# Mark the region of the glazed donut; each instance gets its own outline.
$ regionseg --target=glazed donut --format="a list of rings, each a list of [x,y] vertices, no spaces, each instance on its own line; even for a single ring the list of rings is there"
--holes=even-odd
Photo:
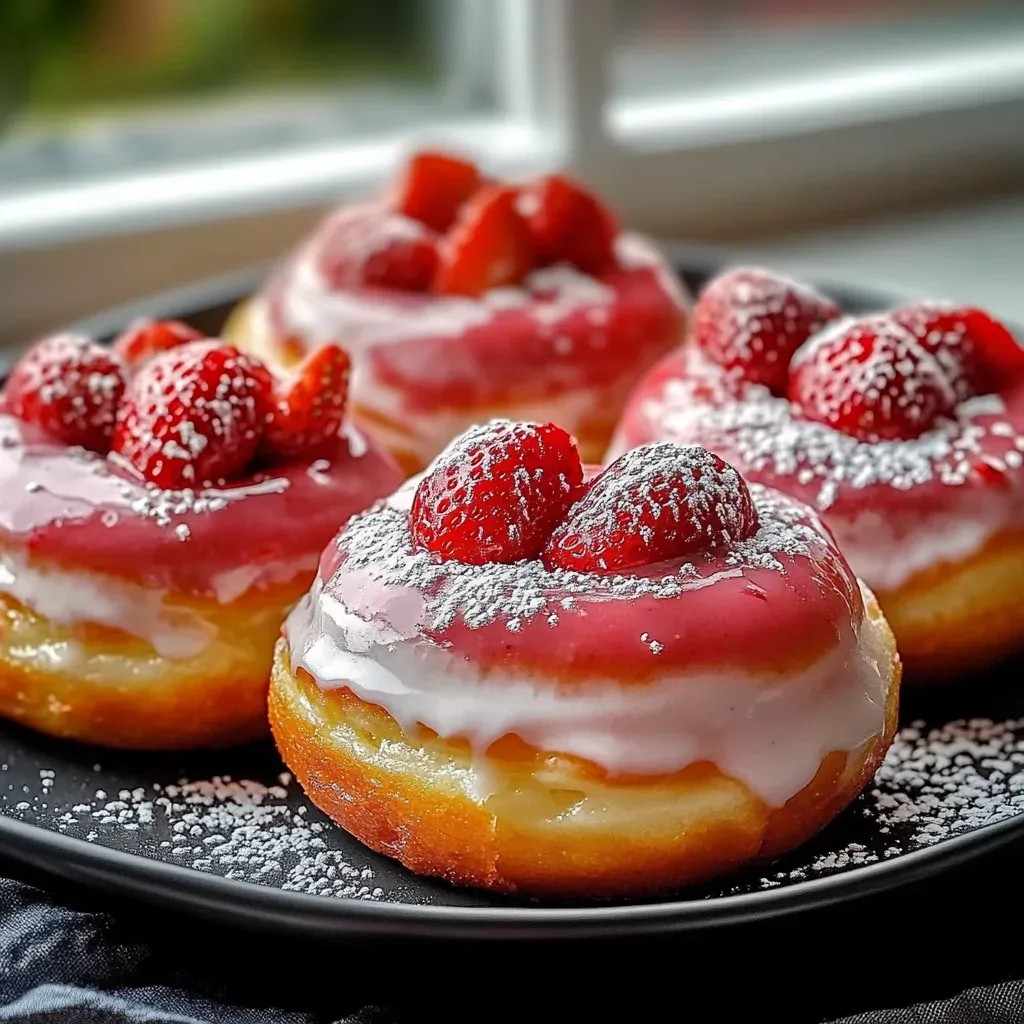
[[[198,341],[185,325],[142,325],[125,335],[114,352],[72,335],[47,338],[24,357],[6,382],[0,425],[0,714],[43,732],[112,747],[147,749],[222,746],[266,735],[266,682],[282,620],[313,579],[322,546],[343,519],[393,490],[402,477],[394,462],[347,425],[339,433],[339,407],[316,421],[324,436],[307,453],[301,446],[313,437],[279,432],[302,424],[299,391],[285,389],[271,412],[258,391],[271,377],[256,362],[215,341]],[[156,338],[174,351],[142,353],[138,343]],[[254,459],[251,452],[262,440],[274,442]]]
[[[858,319],[842,317],[834,306],[808,288],[764,271],[743,268],[728,272],[709,285],[697,303],[692,343],[662,361],[633,392],[608,457],[656,439],[703,445],[726,458],[748,478],[784,492],[816,508],[857,574],[872,588],[894,630],[909,679],[935,679],[981,665],[1020,647],[1024,632],[1024,353],[1004,327],[980,310],[929,301]]]
[[[745,485],[733,469],[701,449],[659,443],[630,452],[602,473],[583,473],[565,433],[550,426],[495,423],[472,430],[391,498],[352,520],[324,554],[316,582],[288,619],[275,659],[269,703],[272,729],[283,758],[315,804],[365,844],[418,872],[457,883],[535,897],[630,896],[669,890],[790,851],[824,826],[866,786],[886,752],[896,725],[900,665],[891,633],[871,594],[862,588],[811,510],[769,489]]]
[[[356,421],[390,450],[409,473],[419,472],[457,433],[494,417],[554,419],[577,435],[585,458],[597,462],[603,455],[628,392],[644,370],[681,341],[686,301],[683,289],[653,246],[637,236],[621,233],[609,213],[582,188],[561,177],[545,178],[518,188],[481,183],[475,167],[450,157],[422,153],[412,159],[403,178],[384,200],[336,210],[230,320],[225,335],[271,364],[287,366],[321,343],[337,340],[354,358],[353,403]],[[465,196],[453,206],[449,178],[461,171]]]

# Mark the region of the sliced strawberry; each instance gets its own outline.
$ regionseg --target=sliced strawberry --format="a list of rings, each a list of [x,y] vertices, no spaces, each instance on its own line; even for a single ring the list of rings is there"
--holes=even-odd
[[[836,304],[810,287],[758,268],[736,268],[714,278],[703,290],[694,308],[694,340],[708,359],[721,366],[739,381],[766,386],[776,395],[785,395],[790,361],[797,350],[807,339],[841,314]]]
[[[271,395],[271,376],[259,361],[215,340],[188,344],[153,357],[128,384],[118,416],[113,448],[151,482],[168,489],[190,488],[241,475],[255,453],[267,418]]]
[[[553,528],[574,498],[584,476],[575,440],[557,425],[497,421],[472,428],[440,455],[416,489],[409,522],[415,544],[446,559],[473,564],[505,563],[538,556]]]
[[[421,222],[436,231],[445,232],[451,227],[461,206],[481,186],[481,176],[475,163],[438,152],[420,152],[410,158],[396,190],[395,201],[396,210],[405,216]]]
[[[120,356],[86,338],[70,334],[58,334],[42,340],[21,358],[9,375],[3,393],[2,410],[41,428],[64,444],[80,446],[103,454],[109,449],[118,406],[125,388],[125,366]]]
[[[134,372],[156,355],[190,342],[202,340],[205,335],[184,322],[167,320],[139,320],[129,326],[113,343],[113,348],[123,359],[130,370]]]
[[[1019,381],[1024,375],[1024,351],[1006,327],[980,309],[939,302],[921,302],[902,306],[892,311],[892,318],[910,331],[929,352],[933,353],[954,381],[959,399],[963,400],[972,395],[996,392]]]
[[[456,223],[440,243],[440,260],[433,286],[438,293],[478,296],[491,289],[520,283],[535,264],[535,256],[527,226],[516,210],[517,192],[512,188],[497,186],[482,189],[464,206]]]
[[[864,441],[913,439],[929,429],[939,417],[951,413],[957,403],[956,385],[936,355],[928,351],[908,329],[886,315],[839,321],[809,341],[793,360],[788,395],[805,418],[823,423]]]
[[[420,223],[387,211],[378,206],[361,206],[344,209],[334,216],[325,227],[319,259],[319,268],[330,288],[338,291],[374,287],[423,292],[430,286],[436,272],[438,260],[435,234]]]
[[[547,567],[599,573],[622,572],[750,538],[758,528],[757,512],[745,482],[735,469],[702,447],[660,442],[638,447],[621,456],[593,481],[585,496],[574,504],[550,537],[542,556]]]
[[[326,345],[312,353],[289,378],[274,389],[271,408],[261,447],[271,456],[292,457],[309,452],[337,436],[343,422],[348,390],[350,360],[345,351],[334,345]]]
[[[619,233],[619,225],[613,214],[591,193],[575,181],[560,175],[548,175],[523,187],[517,206],[528,226],[536,249],[543,263],[566,262],[589,274],[601,275],[615,266],[615,241]]]

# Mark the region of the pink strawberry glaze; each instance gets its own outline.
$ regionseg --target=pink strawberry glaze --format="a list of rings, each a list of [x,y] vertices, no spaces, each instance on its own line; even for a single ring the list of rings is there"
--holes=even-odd
[[[458,660],[473,664],[478,672],[531,670],[567,684],[609,674],[622,683],[640,683],[676,670],[721,669],[732,664],[753,669],[794,668],[828,651],[864,616],[860,590],[853,573],[816,517],[783,497],[760,490],[755,497],[763,522],[756,536],[728,551],[711,551],[660,563],[631,574],[603,576],[545,569],[540,560],[479,566],[440,562],[413,550],[403,505],[416,480],[412,480],[392,500],[402,522],[386,522],[391,511],[372,511],[352,522],[356,532],[344,530],[322,555],[319,574],[323,594],[363,620],[380,623],[406,638],[442,646]],[[374,519],[381,520],[380,540],[369,559],[362,553]],[[438,600],[454,612],[449,621],[432,622],[429,607]],[[510,592],[536,597],[532,613],[524,614]]]
[[[378,387],[400,392],[402,409],[415,413],[557,396],[580,389],[628,386],[661,355],[680,341],[687,299],[668,267],[653,248],[635,237],[623,236],[619,241],[620,268],[598,280],[560,266],[533,272],[521,287],[495,290],[478,299],[369,289],[357,292],[331,290],[320,268],[335,224],[360,207],[337,211],[275,275],[253,305],[271,349],[292,343],[306,350],[329,339],[343,343],[357,361],[354,401],[374,406]]]
[[[148,586],[166,588],[192,595],[215,595],[215,578],[243,567],[275,566],[278,577],[281,565],[311,566],[337,524],[393,490],[402,476],[389,457],[351,431],[313,462],[295,462],[273,467],[258,476],[197,493],[161,491],[117,463],[78,449],[55,445],[33,428],[9,416],[0,414],[0,546],[51,561],[68,570],[80,569],[108,574]]]
[[[1024,528],[1024,383],[998,395],[982,396],[960,404],[953,419],[939,421],[932,430],[914,441],[858,442],[830,428],[797,418],[788,399],[773,397],[757,386],[733,394],[723,383],[720,370],[689,345],[663,359],[633,391],[609,451],[608,462],[629,448],[657,439],[703,445],[731,463],[748,479],[778,489],[817,509],[858,575],[878,594],[895,589],[921,571],[970,556],[996,533]]]

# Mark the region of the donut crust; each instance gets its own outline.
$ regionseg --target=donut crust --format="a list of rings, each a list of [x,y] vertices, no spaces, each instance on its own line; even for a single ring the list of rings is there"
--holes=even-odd
[[[305,671],[292,672],[286,641],[278,643],[270,687],[269,710],[272,731],[285,762],[317,806],[369,848],[398,860],[412,871],[458,884],[537,898],[633,897],[669,891],[783,854],[819,831],[867,785],[884,757],[896,729],[901,665],[889,627],[872,601],[862,628],[876,630],[887,686],[885,730],[852,755],[837,751],[825,755],[814,779],[782,807],[771,808],[744,784],[723,774],[713,763],[701,762],[673,775],[611,778],[594,763],[532,748],[510,736],[491,748],[483,768],[462,741],[444,740],[422,727],[415,736],[407,734],[387,712],[354,696],[348,689],[323,691]]]
[[[215,632],[209,645],[192,658],[172,660],[159,656],[147,642],[110,628],[87,625],[71,627],[55,623],[4,595],[0,595],[0,715],[46,734],[108,747],[141,750],[167,750],[226,747],[264,737],[267,733],[266,694],[274,644],[286,613],[302,593],[291,585],[241,599],[229,606],[195,602],[178,604],[198,611]]]
[[[917,575],[895,590],[876,594],[897,639],[909,683],[947,679],[990,664],[1024,647],[1024,531],[1004,531],[990,538],[981,550],[960,562],[938,565]]]

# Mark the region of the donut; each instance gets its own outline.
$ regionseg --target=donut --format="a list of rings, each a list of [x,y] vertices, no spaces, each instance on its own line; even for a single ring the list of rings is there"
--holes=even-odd
[[[275,381],[258,361],[178,323],[135,324],[112,350],[79,335],[59,334],[40,341],[15,365],[0,399],[0,715],[51,735],[117,748],[164,749],[224,746],[266,735],[266,693],[275,642],[286,614],[315,578],[320,552],[339,522],[391,492],[403,478],[393,460],[342,419],[347,359],[327,351],[337,372],[330,381],[324,358],[289,381]]]
[[[413,156],[399,181],[382,198],[334,211],[232,317],[224,332],[235,344],[272,364],[287,366],[323,342],[339,342],[354,356],[353,405],[356,421],[391,451],[408,473],[419,472],[455,436],[471,425],[495,418],[552,418],[576,435],[586,459],[600,461],[629,391],[645,370],[681,341],[687,300],[682,286],[650,242],[620,230],[612,215],[584,187],[561,176],[550,176],[515,187],[483,181],[473,164],[443,154],[421,153]]]
[[[908,304],[862,317],[850,317],[810,287],[757,268],[731,268],[708,285],[696,303],[691,342],[650,371],[631,396],[609,452],[609,459],[636,445],[662,440],[703,445],[725,458],[749,479],[783,491],[816,509],[853,568],[877,596],[894,631],[911,681],[950,679],[1020,648],[1024,628],[1024,353],[1006,327],[978,308],[933,301]]]
[[[288,618],[275,657],[269,703],[272,730],[283,759],[315,804],[360,841],[422,875],[531,898],[625,897],[664,892],[781,855],[817,832],[859,793],[876,771],[895,732],[901,667],[890,629],[870,592],[862,587],[811,509],[766,487],[746,484],[733,468],[699,447],[657,443],[630,451],[604,470],[583,467],[571,438],[556,426],[496,421],[473,429],[451,444],[424,473],[350,522],[324,553],[316,582]]]

